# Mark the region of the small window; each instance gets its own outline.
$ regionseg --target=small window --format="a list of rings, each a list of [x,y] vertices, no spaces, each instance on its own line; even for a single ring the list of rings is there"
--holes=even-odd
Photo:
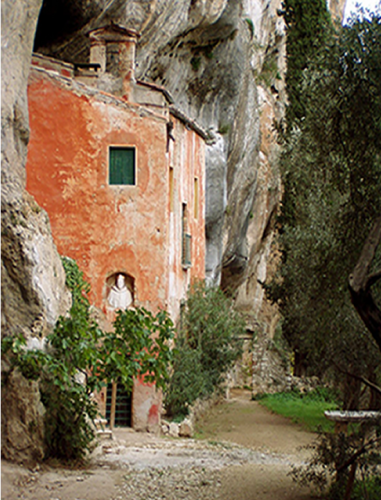
[[[198,178],[194,178],[194,218],[197,219],[198,219],[199,198],[199,189]]]
[[[109,185],[135,185],[135,164],[136,152],[134,147],[109,147]]]
[[[120,60],[119,62],[120,57],[119,52],[119,44],[117,43],[109,43],[106,47],[106,72],[112,74],[116,77],[120,76],[119,75],[119,68]]]
[[[184,203],[182,206],[182,266],[184,270],[191,268],[191,236],[188,232],[188,216],[187,205]]]
[[[169,195],[170,211],[173,212],[174,208],[174,171],[172,167],[170,167],[169,174]]]

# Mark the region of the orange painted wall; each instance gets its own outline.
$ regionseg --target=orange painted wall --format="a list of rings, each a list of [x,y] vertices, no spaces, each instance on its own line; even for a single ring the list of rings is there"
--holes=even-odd
[[[79,94],[43,74],[33,73],[29,87],[29,100],[31,135],[27,166],[27,188],[50,216],[54,237],[60,253],[75,258],[91,284],[93,301],[100,308],[104,303],[106,277],[118,271],[126,272],[135,278],[135,302],[153,308],[166,307],[168,288],[168,251],[175,239],[181,244],[179,220],[170,241],[168,232],[169,222],[168,198],[169,194],[169,171],[166,150],[166,120],[149,116],[139,116],[139,109],[105,103],[94,97]],[[200,155],[200,140],[193,131],[187,131],[181,123],[176,122],[176,133],[176,147],[186,149],[185,156],[175,166],[183,177],[177,181],[176,204],[181,204],[181,199],[191,200],[193,193],[193,171],[188,177],[188,168],[195,169],[194,155]],[[108,149],[110,145],[134,145],[137,150],[137,186],[108,186]],[[199,223],[200,230],[191,221],[195,260],[193,270],[184,272],[178,264],[173,268],[180,280],[187,283],[189,274],[203,277],[203,248],[203,219]],[[178,260],[182,253],[178,250]]]
[[[204,205],[204,143],[201,137],[173,117],[175,141],[171,141],[167,152],[166,122],[169,118],[150,113],[146,109],[77,84],[73,87],[71,79],[64,79],[34,68],[31,73],[29,88],[29,105],[31,134],[27,164],[27,188],[49,215],[53,233],[59,252],[75,259],[91,285],[91,298],[97,307],[105,309],[106,278],[116,272],[124,272],[135,278],[135,303],[155,310],[159,307],[168,309],[176,320],[180,302],[194,278],[204,278],[205,256]],[[110,145],[135,146],[137,151],[137,186],[108,186],[108,149]],[[188,231],[192,236],[192,267],[186,271],[181,266],[182,240],[182,203],[187,203],[188,217]],[[169,168],[173,167],[173,203],[170,203]],[[198,207],[195,212],[195,178],[198,186]]]
[[[180,121],[176,121],[174,129],[176,141],[170,143],[169,164],[173,171],[173,202],[169,207],[169,232],[170,236],[169,253],[169,309],[175,318],[178,311],[178,297],[185,298],[190,285],[195,278],[204,280],[205,274],[205,184],[204,168],[205,160],[205,146],[202,138],[189,129]],[[182,205],[186,203],[187,211],[188,232],[192,237],[192,267],[185,271],[182,266],[182,242],[178,235],[182,226]],[[197,179],[198,191],[197,197],[194,191],[195,187],[195,179]]]
[[[134,278],[134,306],[142,305],[155,313],[159,307],[168,310],[174,320],[178,319],[180,304],[194,278],[204,278],[205,255],[204,206],[204,142],[194,131],[188,130],[182,122],[169,115],[168,110],[143,107],[115,97],[40,68],[32,68],[29,84],[29,108],[31,133],[27,161],[27,189],[47,212],[50,218],[53,234],[59,253],[75,259],[91,286],[90,300],[111,319],[114,313],[107,308],[107,277],[122,271]],[[110,145],[136,146],[136,186],[109,186],[108,181],[108,150]],[[160,394],[155,394],[155,389],[140,385],[137,380],[134,390],[133,403],[134,427],[143,429],[159,422]],[[192,268],[184,270],[181,263],[182,237],[182,203],[188,206],[188,231],[192,236]],[[173,120],[175,141],[171,141],[167,152],[167,120]],[[198,209],[194,210],[195,178],[198,179]],[[169,180],[171,166],[173,170],[172,194]]]

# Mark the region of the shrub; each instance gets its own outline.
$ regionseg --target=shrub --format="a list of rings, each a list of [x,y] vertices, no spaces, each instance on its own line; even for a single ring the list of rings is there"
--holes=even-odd
[[[177,339],[173,373],[165,400],[168,416],[186,415],[188,411],[188,405],[192,404],[196,399],[211,394],[223,380],[226,372],[241,354],[242,342],[239,338],[245,333],[245,323],[243,319],[233,308],[232,300],[226,297],[220,289],[208,287],[202,282],[197,282],[190,290],[182,315],[179,334]]]
[[[132,310],[118,311],[112,334],[103,332],[90,316],[90,304],[87,297],[89,286],[74,260],[63,258],[63,263],[66,273],[66,283],[72,294],[72,306],[68,317],[60,317],[52,334],[47,337],[48,345],[46,352],[41,350],[31,351],[26,350],[26,340],[21,336],[17,338],[8,337],[2,342],[3,354],[10,351],[11,368],[19,368],[26,378],[40,381],[41,399],[45,407],[45,430],[46,458],[53,457],[67,462],[83,459],[92,448],[94,437],[92,422],[97,414],[97,407],[91,397],[91,393],[112,381],[117,380],[128,390],[132,389],[133,379],[141,374],[147,381],[156,383],[158,387],[164,387],[168,379],[168,371],[172,352],[167,343],[174,335],[173,324],[165,311],[161,311],[155,316],[143,308]]]
[[[335,434],[321,433],[315,443],[308,447],[314,451],[310,460],[306,465],[293,468],[292,474],[295,481],[305,485],[310,484],[318,488],[330,500],[340,500],[344,498],[358,499],[367,498],[379,498],[376,493],[380,491],[381,484],[378,480],[377,471],[381,464],[380,428],[373,434],[369,433],[369,426],[363,425],[356,431],[349,435],[342,433]]]
[[[208,393],[205,381],[205,375],[201,363],[200,351],[191,348],[183,341],[181,347],[177,343],[177,349],[175,350],[173,364],[173,374],[171,379],[169,391],[166,396],[165,402],[168,414],[173,417],[182,418],[186,416],[188,412],[188,406],[196,399],[204,396]]]

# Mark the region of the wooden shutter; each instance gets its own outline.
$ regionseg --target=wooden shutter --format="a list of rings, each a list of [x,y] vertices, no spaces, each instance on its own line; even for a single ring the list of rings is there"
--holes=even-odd
[[[135,185],[135,148],[110,147],[109,168],[109,184],[114,185]]]

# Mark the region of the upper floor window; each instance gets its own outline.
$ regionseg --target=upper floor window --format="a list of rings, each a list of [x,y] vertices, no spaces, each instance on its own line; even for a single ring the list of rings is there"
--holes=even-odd
[[[194,218],[197,219],[198,219],[199,209],[199,185],[198,178],[194,178]]]
[[[109,148],[109,185],[136,185],[136,151],[134,147],[120,147],[113,146]]]
[[[182,266],[184,270],[191,268],[191,236],[188,232],[188,214],[187,205],[183,202],[182,209]]]

